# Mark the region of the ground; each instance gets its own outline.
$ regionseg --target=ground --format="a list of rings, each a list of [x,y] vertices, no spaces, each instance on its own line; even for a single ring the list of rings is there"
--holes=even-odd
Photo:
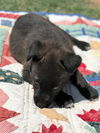
[[[84,16],[93,18],[100,19],[100,0],[0,0],[0,10],[4,10],[17,11],[30,11],[35,12],[39,11],[48,12],[65,13],[72,13],[84,15]]]
[[[94,4],[96,7],[100,7],[100,0],[90,0],[92,5]]]

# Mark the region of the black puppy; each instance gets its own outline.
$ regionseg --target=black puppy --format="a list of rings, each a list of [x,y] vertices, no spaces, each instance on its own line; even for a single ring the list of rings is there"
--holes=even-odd
[[[24,65],[23,74],[23,76],[24,80],[28,82],[34,86],[34,100],[37,106],[41,108],[48,107],[54,100],[59,106],[60,107],[68,107],[69,103],[73,102],[73,98],[62,91],[63,87],[66,85],[69,80],[78,88],[82,95],[86,97],[88,99],[92,100],[98,97],[98,95],[97,91],[88,84],[77,69],[81,62],[81,57],[75,54],[73,50],[73,45],[77,46],[83,50],[87,50],[89,48],[89,44],[82,41],[79,41],[66,33],[48,20],[40,16],[32,14],[28,14],[18,18],[12,30],[12,32],[10,38],[10,49],[12,53],[13,57],[15,57],[16,60]]]

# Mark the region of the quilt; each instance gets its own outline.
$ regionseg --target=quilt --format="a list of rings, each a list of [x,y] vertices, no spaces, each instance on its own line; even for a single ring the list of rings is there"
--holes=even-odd
[[[12,28],[17,18],[22,15],[28,13],[26,12],[0,11],[0,133],[58,133],[100,133],[100,99],[94,101],[90,101],[84,98],[78,91],[75,87],[70,84],[69,85],[68,93],[74,97],[75,101],[75,107],[67,109],[63,108],[41,109],[36,106],[33,100],[34,91],[33,86],[23,80],[22,76],[22,72],[23,66],[14,59],[11,55],[9,48],[9,39]],[[66,32],[78,39],[90,43],[91,49],[87,51],[81,51],[78,47],[74,46],[74,51],[82,57],[82,62],[78,69],[83,75],[87,82],[96,89],[100,96],[100,21],[92,18],[87,18],[81,15],[77,14],[63,14],[53,13],[39,12],[35,12],[35,13],[43,16],[48,18],[52,22],[61,28]]]

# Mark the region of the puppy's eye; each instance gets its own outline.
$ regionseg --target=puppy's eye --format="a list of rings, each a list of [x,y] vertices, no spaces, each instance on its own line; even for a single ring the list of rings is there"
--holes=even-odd
[[[60,88],[58,87],[54,87],[53,90],[55,92],[59,92]]]
[[[39,87],[39,83],[35,81],[34,80],[34,85],[33,85],[35,89],[38,89]]]
[[[34,85],[32,85],[36,88],[39,88],[40,85],[38,84],[40,83],[39,79],[35,79],[34,81]]]
[[[57,90],[59,89],[59,87],[55,87],[52,89]]]
[[[66,67],[63,61],[61,59],[60,62],[64,69],[66,69]]]

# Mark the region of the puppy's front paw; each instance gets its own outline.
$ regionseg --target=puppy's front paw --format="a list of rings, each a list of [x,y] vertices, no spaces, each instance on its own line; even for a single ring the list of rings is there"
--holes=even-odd
[[[99,94],[98,94],[97,90],[90,86],[88,89],[89,91],[90,92],[86,94],[85,97],[91,101],[96,100],[99,98]]]
[[[63,107],[66,108],[70,108],[74,107],[74,101],[72,97],[67,101],[65,101]]]
[[[92,101],[98,100],[99,96],[99,95],[96,89],[95,88],[93,92],[91,92],[90,99]]]
[[[61,91],[55,98],[55,101],[57,105],[61,108],[69,108],[74,107],[74,101],[72,97],[73,96],[68,95],[65,93]]]

